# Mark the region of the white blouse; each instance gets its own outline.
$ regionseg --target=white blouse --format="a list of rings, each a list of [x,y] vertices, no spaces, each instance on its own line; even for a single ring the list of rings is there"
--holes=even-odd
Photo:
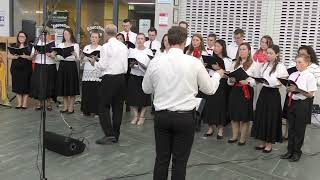
[[[289,77],[289,79],[293,81],[297,84],[298,88],[304,91],[309,92],[313,91],[317,91],[317,87],[316,80],[314,76],[308,69],[305,70],[301,72],[299,71],[292,73]],[[300,93],[296,94],[293,94],[292,99],[295,100],[303,100],[307,98],[307,97]],[[300,73],[300,77],[299,75]]]
[[[82,81],[101,81],[100,76],[101,78],[101,71],[97,68],[91,65],[89,61],[90,58],[85,56],[84,58],[85,62],[84,68],[83,72]],[[102,47],[103,46],[99,45],[94,49],[91,45],[88,45],[84,47],[83,52],[86,53],[90,54],[91,53],[94,51],[102,51]]]
[[[145,48],[144,50],[140,50],[136,48],[134,49],[129,49],[129,54],[128,58],[135,58],[138,62],[140,64],[132,66],[131,69],[130,74],[138,76],[144,76],[146,69],[143,67],[148,67],[150,60],[149,56],[153,56],[153,52],[149,49]]]
[[[258,77],[261,77],[265,79],[269,82],[269,85],[265,84],[262,85],[266,87],[278,88],[281,84],[277,78],[287,78],[289,75],[287,71],[285,66],[283,64],[279,63],[277,64],[275,72],[273,72],[270,76],[270,71],[272,70],[273,66],[271,63],[265,63],[260,70],[260,76]]]
[[[58,55],[57,54],[57,58],[60,60],[67,61],[75,61],[77,60],[75,56],[74,55],[68,56],[70,57],[63,58],[62,56]],[[79,57],[79,51],[80,47],[79,49],[79,44],[75,43],[70,46],[74,46],[74,50],[78,57]],[[65,43],[60,43],[58,46],[58,48],[62,48],[71,47],[69,46],[65,46]]]

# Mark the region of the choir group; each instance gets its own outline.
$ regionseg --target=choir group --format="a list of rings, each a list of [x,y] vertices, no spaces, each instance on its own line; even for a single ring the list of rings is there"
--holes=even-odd
[[[249,42],[244,42],[245,32],[241,29],[236,29],[233,34],[234,42],[227,45],[225,40],[219,39],[213,33],[208,35],[206,46],[202,35],[197,33],[186,39],[184,54],[195,57],[206,67],[209,76],[215,76],[215,72],[222,69],[224,73],[219,82],[219,86],[213,95],[207,95],[199,90],[198,97],[206,100],[201,117],[208,125],[208,129],[203,137],[210,138],[214,133],[214,126],[217,130],[217,139],[224,139],[224,128],[231,122],[232,136],[227,142],[236,143],[240,146],[246,145],[247,133],[252,122],[251,136],[259,141],[255,148],[265,153],[271,153],[273,143],[280,143],[288,138],[287,153],[281,156],[282,159],[289,159],[289,161],[299,161],[301,154],[301,149],[304,139],[306,125],[311,121],[311,109],[314,95],[320,82],[320,68],[314,49],[306,44],[300,47],[288,70],[281,61],[281,47],[274,44],[272,38],[266,34],[260,40],[260,47],[255,52]],[[156,28],[150,28],[147,37],[142,33],[136,34],[130,30],[131,22],[127,19],[123,21],[123,31],[117,34],[102,46],[98,44],[102,34],[94,29],[90,33],[90,44],[81,49],[77,43],[72,30],[68,28],[64,29],[62,43],[48,51],[50,42],[44,43],[44,34],[30,47],[26,33],[20,31],[17,36],[17,43],[12,47],[29,50],[20,55],[10,53],[9,57],[12,61],[11,69],[12,79],[12,91],[17,94],[17,109],[26,109],[28,97],[40,100],[47,100],[47,110],[52,110],[51,101],[59,96],[63,97],[63,107],[59,112],[69,114],[74,113],[74,108],[75,97],[80,94],[79,75],[76,61],[80,61],[84,66],[81,87],[81,110],[86,117],[95,114],[100,116],[101,125],[104,126],[101,120],[110,115],[103,112],[109,104],[97,103],[101,101],[111,101],[112,110],[123,109],[112,102],[116,101],[106,99],[107,94],[116,92],[117,88],[108,89],[111,85],[102,82],[111,80],[104,74],[121,74],[125,72],[125,84],[119,84],[119,88],[125,86],[125,91],[121,92],[133,115],[131,123],[137,125],[144,124],[147,107],[152,106],[153,94],[146,93],[142,86],[149,65],[155,58],[160,59],[172,50],[167,33],[163,36],[161,42],[156,40],[157,32]],[[212,56],[223,61],[222,64],[214,64],[208,68],[207,62],[203,58],[207,56]],[[287,92],[283,109],[281,103],[281,95],[278,89],[282,86],[286,86]],[[118,127],[114,129],[116,138],[111,142],[117,143],[120,133],[121,119]],[[113,61],[113,65],[103,59],[118,58],[124,58],[128,61]],[[287,129],[282,136],[282,118],[287,119]],[[233,71],[242,69],[246,77],[242,78]],[[188,23],[181,21],[179,26],[188,29]],[[47,51],[41,52],[40,46],[47,45]],[[68,52],[59,52],[69,47],[74,47]],[[37,111],[43,106],[39,100]],[[106,124],[105,135],[110,134]],[[36,62],[33,70],[31,59]],[[103,139],[96,142],[103,145]],[[174,98],[173,94],[166,99]],[[121,53],[113,54],[116,50]],[[122,118],[122,114],[115,118]],[[40,73],[45,72],[45,77]],[[184,66],[182,58],[181,66]],[[123,45],[127,47],[123,50]]]

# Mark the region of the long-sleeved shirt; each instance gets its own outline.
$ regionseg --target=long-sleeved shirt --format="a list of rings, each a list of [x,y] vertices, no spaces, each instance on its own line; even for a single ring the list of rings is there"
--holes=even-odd
[[[93,65],[100,70],[101,70],[101,72],[102,76],[107,74],[111,75],[124,74],[127,72],[128,66],[128,50],[126,46],[121,42],[116,39],[116,38],[113,37],[108,40],[108,42],[103,45],[102,50],[100,53],[100,60]]]
[[[198,90],[206,94],[211,95],[215,93],[219,86],[219,82],[221,78],[218,73],[214,73],[211,78],[200,60],[188,55],[183,54],[183,50],[176,48],[171,48],[168,53],[154,58],[150,63],[143,80],[142,87],[143,91],[148,94],[154,93],[154,101],[153,101],[156,111],[164,110],[177,111],[186,111],[194,109],[197,104],[196,95],[198,94]]]

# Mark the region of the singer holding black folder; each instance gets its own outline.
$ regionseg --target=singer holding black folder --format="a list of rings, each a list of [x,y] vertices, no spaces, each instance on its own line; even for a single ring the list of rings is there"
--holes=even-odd
[[[102,46],[98,44],[100,40],[100,36],[99,31],[92,31],[90,34],[90,38],[91,44],[84,47],[82,56],[81,57],[84,61],[84,66],[82,78],[82,85],[81,110],[85,116],[91,116],[89,115],[94,114],[98,115],[98,100],[99,102],[98,90],[100,85],[101,79],[100,80],[101,75],[101,71],[90,64],[90,59],[94,58],[97,60],[101,59],[100,58],[100,53],[102,49]],[[92,55],[88,55],[94,52],[99,52],[96,56]]]
[[[144,46],[145,39],[145,35],[143,33],[139,33],[136,38],[136,42],[137,48],[133,49],[129,49],[129,56],[128,56],[130,63],[131,70],[130,71],[130,75],[128,81],[127,97],[127,101],[133,113],[133,118],[130,123],[133,124],[142,125],[145,120],[145,114],[148,106],[151,106],[151,94],[145,94],[142,89],[142,83],[143,77],[151,59],[153,56],[153,52],[149,49]]]
[[[194,138],[195,128],[195,110],[197,103],[196,96],[199,90],[206,94],[211,95],[215,93],[219,86],[219,82],[224,72],[223,70],[218,70],[213,74],[211,78],[202,63],[196,58],[182,53],[184,49],[187,37],[187,29],[174,26],[168,30],[168,40],[171,47],[168,53],[154,58],[149,65],[143,80],[142,87],[143,91],[148,94],[154,93],[154,99],[155,113],[154,124],[156,151],[156,157],[153,176],[153,180],[164,180],[168,179],[168,168],[172,156],[172,163],[171,180],[185,180],[187,164]]]
[[[251,132],[251,136],[261,141],[255,148],[257,150],[261,150],[265,153],[270,153],[272,150],[272,144],[279,142],[282,142],[282,117],[281,96],[279,90],[281,84],[278,78],[287,78],[289,75],[287,71],[285,66],[280,62],[280,49],[278,45],[271,45],[267,50],[268,62],[264,64],[260,70],[260,77],[264,78],[268,83],[268,84],[263,83],[261,91],[258,98],[256,107],[255,116]]]
[[[63,109],[59,112],[70,114],[74,113],[74,108],[75,96],[80,94],[79,87],[79,82],[78,71],[76,62],[79,58],[79,46],[76,42],[72,29],[66,28],[63,32],[63,38],[62,43],[58,45],[58,48],[64,48],[73,47],[73,51],[66,54],[62,55],[55,51],[54,52],[56,55],[58,60],[60,60],[57,77],[57,96],[63,96]]]
[[[28,43],[27,33],[20,31],[17,36],[17,41],[15,45],[11,48],[15,48],[17,51],[21,51],[23,52],[11,53],[10,48],[9,51],[8,58],[13,60],[12,61],[10,69],[12,77],[12,91],[17,94],[16,95],[17,99],[17,104],[16,109],[27,109],[27,103],[30,91],[30,84],[32,72],[32,60],[30,55],[31,53],[31,48]]]
[[[49,31],[46,37],[46,44],[44,44],[44,35],[41,35],[37,43],[33,46],[31,54],[32,57],[35,58],[35,68],[31,78],[30,92],[30,96],[36,99],[41,100],[47,100],[47,110],[52,110],[51,99],[56,96],[56,81],[57,71],[56,67],[55,56],[53,52],[51,51],[51,47],[53,47],[55,43],[54,41],[49,42]],[[40,110],[42,105],[39,100],[39,103],[35,109],[36,110]],[[44,56],[46,56],[46,60],[44,63]],[[42,78],[42,73],[46,75]],[[44,83],[42,88],[40,85]],[[42,81],[42,83],[39,82]]]
[[[315,76],[309,71],[308,67],[311,63],[310,57],[305,55],[298,55],[296,58],[296,66],[298,71],[291,74],[288,79],[294,81],[297,86],[292,85],[287,88],[288,94],[288,111],[287,109],[288,125],[289,125],[288,132],[289,137],[288,140],[287,153],[283,154],[280,158],[283,159],[287,159],[291,162],[299,161],[302,154],[301,150],[304,140],[305,132],[307,124],[310,124],[311,117],[310,108],[310,101],[314,96],[317,89],[317,82]]]
[[[212,136],[214,131],[213,128],[214,124],[216,126],[218,131],[217,134],[217,139],[223,139],[224,127],[227,123],[227,97],[228,93],[227,92],[228,86],[227,82],[227,78],[224,74],[224,77],[220,79],[220,84],[215,94],[207,96],[205,105],[204,110],[204,122],[208,124],[209,127],[207,131],[204,135],[204,137],[207,137]],[[213,52],[216,56],[222,60],[223,66],[219,66],[219,64],[218,63],[214,65],[214,70],[224,69],[225,71],[229,72],[231,68],[232,63],[231,59],[227,57],[226,44],[224,40],[217,40],[214,44],[214,48]],[[210,74],[215,71],[211,70],[213,69],[208,69],[209,73]]]
[[[229,103],[228,108],[232,126],[232,138],[228,140],[228,143],[234,143],[238,141],[239,129],[241,135],[238,144],[240,146],[245,145],[246,143],[247,132],[249,127],[249,122],[253,120],[253,96],[254,94],[253,87],[256,83],[254,79],[247,76],[254,76],[258,73],[256,72],[257,68],[257,64],[253,60],[251,56],[251,47],[249,43],[243,43],[239,45],[239,56],[233,64],[231,69],[236,70],[242,67],[246,74],[246,79],[239,79],[232,77],[228,79],[228,84],[233,86],[232,87],[229,97]]]

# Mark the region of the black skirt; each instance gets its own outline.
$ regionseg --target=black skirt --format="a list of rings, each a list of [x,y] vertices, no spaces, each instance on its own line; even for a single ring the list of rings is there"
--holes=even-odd
[[[150,106],[151,104],[151,95],[149,94],[145,94],[142,89],[142,85],[143,77],[141,76],[136,76],[131,74],[128,80],[127,97],[127,99],[128,105],[138,107],[143,107]]]
[[[82,81],[82,91],[81,106],[81,110],[84,114],[88,114],[93,113],[98,114],[98,107],[99,95],[98,95],[100,84],[102,82],[94,81]]]
[[[282,117],[281,100],[281,96],[278,88],[273,88],[263,87],[258,98],[257,103],[255,114],[255,118],[253,124],[251,132],[251,136],[257,139],[270,143],[282,142]]]
[[[43,100],[49,98],[55,97],[56,89],[55,90],[56,84],[56,78],[57,74],[56,65],[54,64],[35,64],[35,68],[31,78],[30,92],[30,96],[36,99]]]
[[[19,94],[28,94],[30,91],[30,87],[32,72],[32,63],[30,60],[22,58],[18,58],[13,60],[11,65],[10,70],[12,77],[12,92]]]
[[[60,61],[57,78],[57,96],[73,96],[78,95],[80,94],[79,89],[79,81],[77,65],[75,61]]]
[[[250,99],[246,99],[243,92],[242,87],[239,87],[233,86],[229,95],[229,102],[228,107],[230,120],[235,121],[237,121],[248,122],[253,120],[253,99],[254,91],[252,87],[250,86],[248,86],[249,91],[250,95]]]
[[[205,105],[204,110],[204,122],[208,124],[209,125],[220,125],[225,126],[227,123],[227,87],[228,87],[227,83],[227,79],[222,79],[221,78],[219,87],[215,93],[215,94],[207,96]]]

